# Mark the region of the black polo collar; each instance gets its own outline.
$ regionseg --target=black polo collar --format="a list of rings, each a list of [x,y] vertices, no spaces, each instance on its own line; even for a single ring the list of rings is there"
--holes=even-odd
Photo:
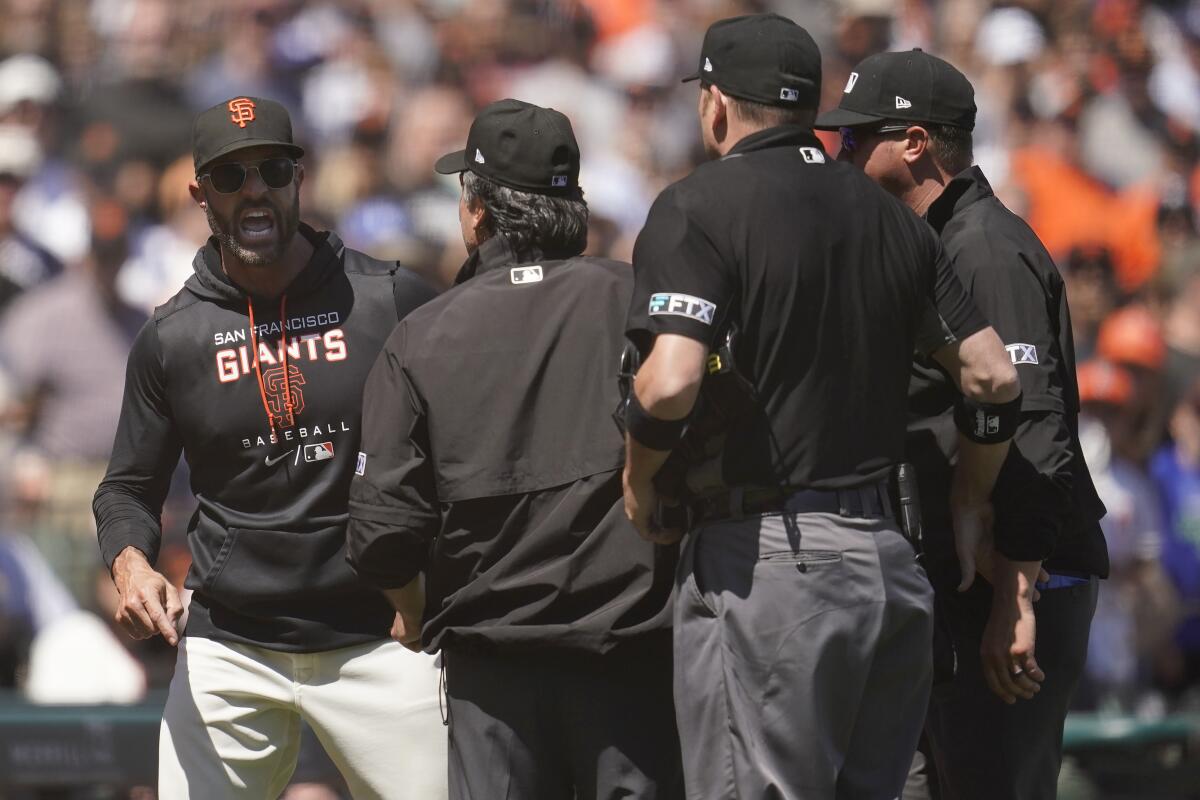
[[[951,218],[969,206],[994,195],[993,189],[978,166],[972,166],[955,176],[926,212],[926,218],[932,227],[940,233]]]
[[[756,151],[787,146],[819,148],[824,154],[824,146],[810,129],[800,125],[783,125],[761,130],[748,135],[738,141],[724,158]]]

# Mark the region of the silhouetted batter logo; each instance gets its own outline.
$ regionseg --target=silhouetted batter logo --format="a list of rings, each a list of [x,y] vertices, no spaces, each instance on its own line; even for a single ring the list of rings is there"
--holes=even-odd
[[[243,97],[231,100],[228,104],[228,108],[231,113],[231,121],[240,127],[245,129],[247,123],[255,120],[255,103],[248,98]]]
[[[295,423],[295,416],[304,410],[304,398],[302,388],[306,381],[300,370],[296,365],[289,363],[288,367],[290,399],[292,403],[291,414],[289,414],[285,400],[285,387],[283,366],[279,365],[263,371],[263,380],[268,408],[276,425],[283,427],[292,427]]]

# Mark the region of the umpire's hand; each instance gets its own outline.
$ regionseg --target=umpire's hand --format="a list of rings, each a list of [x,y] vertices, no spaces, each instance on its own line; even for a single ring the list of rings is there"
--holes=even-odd
[[[682,536],[682,531],[662,527],[655,515],[659,501],[658,495],[651,481],[633,481],[627,468],[623,475],[624,502],[626,515],[643,539],[661,545],[669,545],[679,541]]]
[[[176,627],[183,610],[178,592],[165,576],[153,569],[142,552],[133,546],[124,549],[113,562],[112,574],[120,599],[114,620],[134,639],[146,639],[159,634],[172,646],[177,645],[179,637]]]

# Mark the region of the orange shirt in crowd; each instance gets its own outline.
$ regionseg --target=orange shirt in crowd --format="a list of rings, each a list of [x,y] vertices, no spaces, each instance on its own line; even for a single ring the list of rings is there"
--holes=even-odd
[[[1159,201],[1157,193],[1150,186],[1138,185],[1117,194],[1056,154],[1036,147],[1027,147],[1013,153],[1012,170],[1015,181],[1028,197],[1027,220],[1052,255],[1059,257],[1073,246],[1104,246],[1112,253],[1118,282],[1123,290],[1130,292],[1143,285],[1157,270],[1161,254],[1156,224]]]

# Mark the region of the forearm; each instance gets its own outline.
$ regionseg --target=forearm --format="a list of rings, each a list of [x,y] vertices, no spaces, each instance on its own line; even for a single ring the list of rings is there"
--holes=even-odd
[[[996,444],[984,444],[975,442],[960,433],[958,439],[958,461],[954,477],[956,497],[962,502],[972,506],[989,502],[994,488],[1009,451],[1010,443],[1006,441]]]
[[[423,583],[420,574],[405,585],[400,587],[382,590],[384,594],[395,611],[406,617],[419,618],[423,613],[425,600]]]
[[[657,337],[651,353],[638,372],[631,390],[637,403],[649,417],[666,422],[680,421],[690,415],[698,397],[704,373],[703,367],[707,349],[701,342],[681,336],[665,334]],[[626,436],[626,479],[632,482],[648,481],[656,474],[670,454],[670,449],[655,449],[638,440],[636,431]]]
[[[1035,586],[1041,566],[1041,561],[1012,561],[1001,554],[997,554],[994,561],[993,582],[994,601],[1006,603],[1025,602],[1032,603]]]
[[[97,527],[97,538],[104,563],[112,570],[117,557],[131,548],[141,553],[150,565],[156,562],[161,542],[161,513],[162,501],[156,498],[147,498],[137,491],[105,482],[98,489],[93,502],[93,510]]]

